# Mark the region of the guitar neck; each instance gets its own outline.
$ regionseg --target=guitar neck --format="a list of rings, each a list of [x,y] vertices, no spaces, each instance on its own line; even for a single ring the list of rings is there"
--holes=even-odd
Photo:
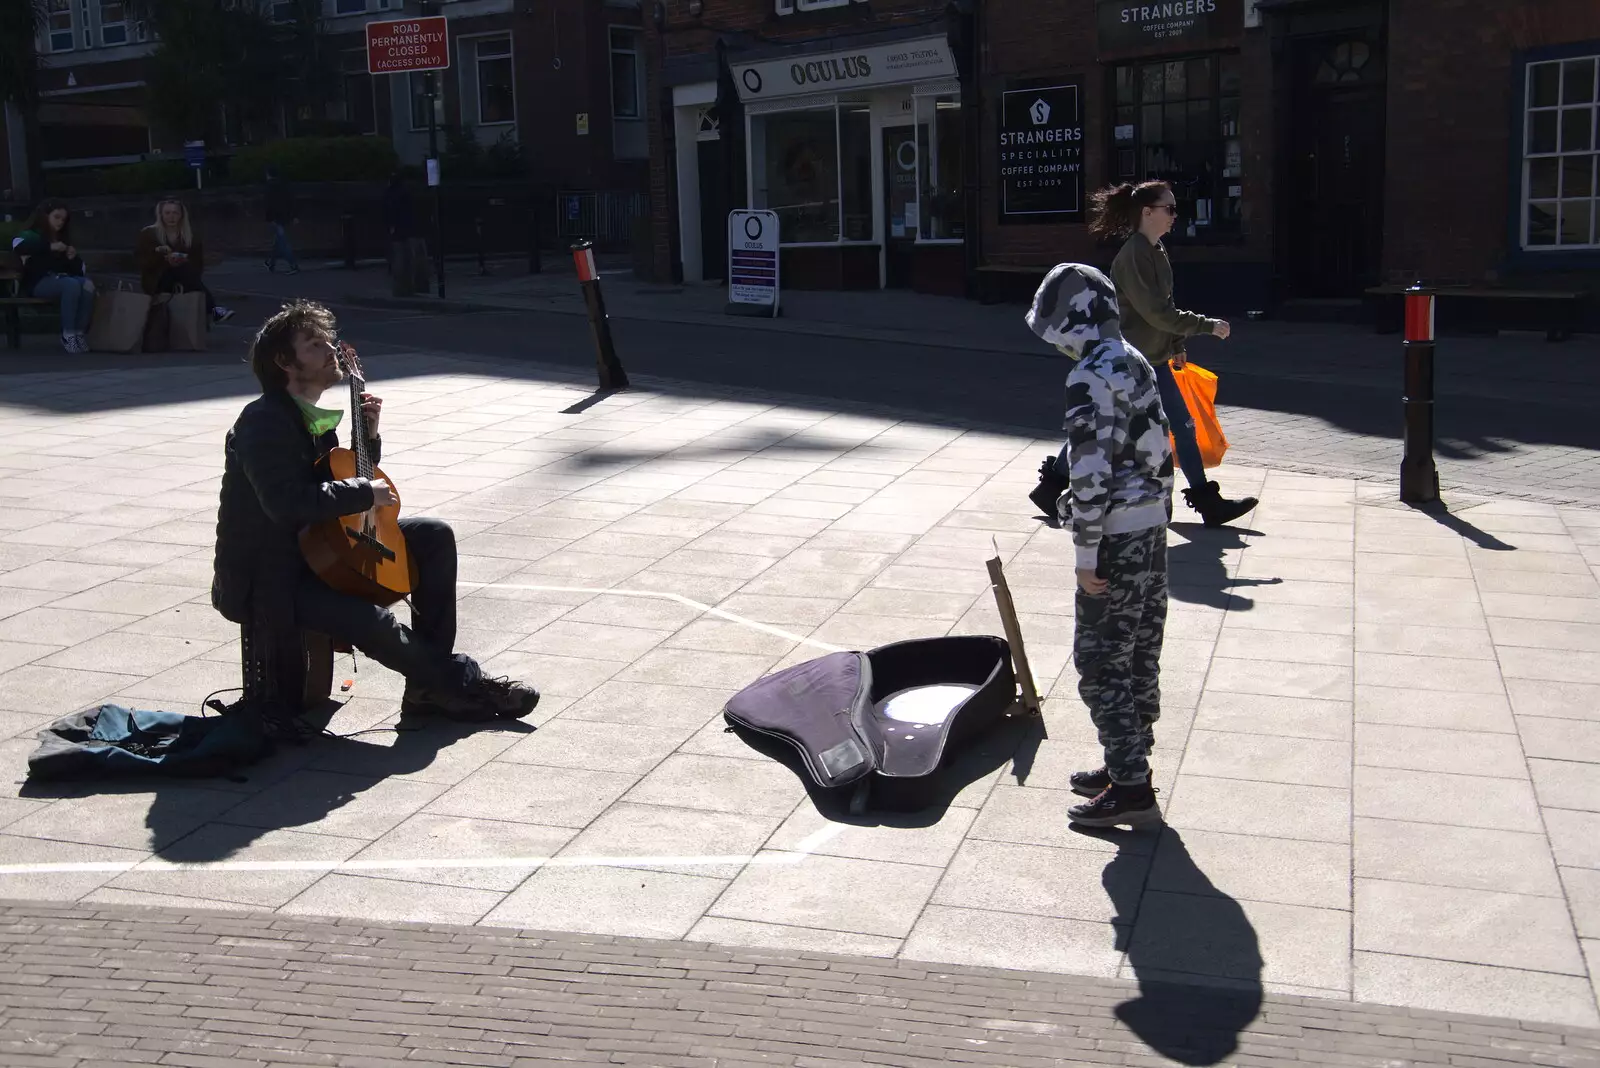
[[[356,458],[357,473],[359,477],[372,479],[374,470],[368,447],[368,432],[361,400],[361,395],[364,390],[364,380],[353,374],[349,376],[352,442],[351,446]]]

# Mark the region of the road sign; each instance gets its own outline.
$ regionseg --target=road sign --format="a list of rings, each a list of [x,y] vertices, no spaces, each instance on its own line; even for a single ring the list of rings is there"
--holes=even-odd
[[[185,162],[192,168],[198,169],[204,166],[206,159],[206,150],[204,140],[186,141],[184,147]]]
[[[450,65],[447,20],[443,15],[405,19],[376,21],[366,23],[368,70],[371,75],[447,69]]]
[[[739,314],[768,314],[776,318],[779,312],[779,219],[774,211],[735,210],[729,214],[729,312]]]

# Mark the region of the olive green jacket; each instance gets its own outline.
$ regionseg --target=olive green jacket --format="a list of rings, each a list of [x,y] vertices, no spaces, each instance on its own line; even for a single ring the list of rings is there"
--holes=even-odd
[[[1173,354],[1184,351],[1184,340],[1192,335],[1213,333],[1219,321],[1176,308],[1173,301],[1173,276],[1167,252],[1160,242],[1153,243],[1137,232],[1130,236],[1113,261],[1111,276],[1116,288],[1121,317],[1122,336],[1154,365],[1168,362]]]

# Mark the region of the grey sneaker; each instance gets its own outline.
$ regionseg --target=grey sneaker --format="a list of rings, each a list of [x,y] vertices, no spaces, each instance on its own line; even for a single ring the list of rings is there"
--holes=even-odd
[[[500,718],[522,718],[534,710],[540,699],[540,693],[532,686],[504,677],[490,677],[484,676],[474,689],[476,694],[490,706]]]

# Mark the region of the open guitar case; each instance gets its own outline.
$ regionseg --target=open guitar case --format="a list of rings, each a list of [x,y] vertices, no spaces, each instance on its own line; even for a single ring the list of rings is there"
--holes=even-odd
[[[795,750],[812,780],[821,788],[850,793],[850,811],[858,815],[870,806],[893,811],[917,811],[954,792],[941,774],[966,747],[1000,724],[1018,701],[1018,682],[1007,640],[992,636],[948,636],[904,641],[863,652],[835,652],[775,673],[750,685],[729,700],[723,713],[730,727],[758,749],[762,738],[777,739]]]

